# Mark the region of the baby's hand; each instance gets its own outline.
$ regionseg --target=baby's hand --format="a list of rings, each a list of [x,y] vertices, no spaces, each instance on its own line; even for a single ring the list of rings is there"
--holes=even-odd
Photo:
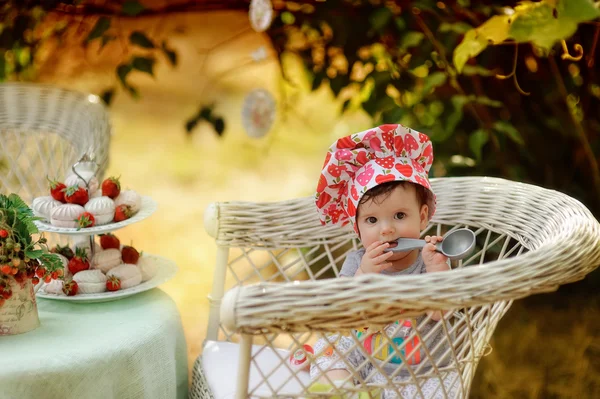
[[[424,238],[427,243],[423,248],[422,253],[422,257],[425,264],[427,273],[442,271],[445,271],[449,269],[447,262],[448,258],[441,253],[435,250],[435,244],[442,241],[444,237],[438,236],[429,236],[429,235]]]
[[[359,269],[363,274],[370,273],[378,273],[392,266],[392,263],[386,262],[388,258],[392,256],[394,252],[383,252],[390,246],[388,242],[375,241],[367,248],[361,262]]]

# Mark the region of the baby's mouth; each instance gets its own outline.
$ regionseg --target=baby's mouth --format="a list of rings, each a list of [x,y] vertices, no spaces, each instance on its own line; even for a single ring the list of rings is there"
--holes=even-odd
[[[387,248],[393,248],[397,246],[398,244],[397,240],[392,240],[394,241],[388,241],[389,247]]]

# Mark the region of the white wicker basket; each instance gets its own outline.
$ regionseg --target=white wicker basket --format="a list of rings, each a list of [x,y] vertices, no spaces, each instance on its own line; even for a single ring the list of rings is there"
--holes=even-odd
[[[478,362],[489,350],[489,340],[498,322],[515,299],[538,293],[553,291],[560,285],[581,279],[600,264],[600,225],[580,202],[564,194],[535,186],[494,178],[471,177],[431,179],[438,199],[438,211],[424,235],[436,231],[438,235],[452,228],[469,227],[477,233],[477,249],[471,257],[455,264],[451,272],[404,276],[366,275],[355,278],[323,279],[337,276],[346,253],[358,246],[353,231],[321,226],[311,198],[274,203],[216,203],[207,210],[206,229],[216,240],[218,250],[207,337],[202,356],[196,361],[191,396],[195,398],[252,397],[349,397],[354,392],[366,392],[378,387],[385,397],[409,397],[428,398],[467,397]],[[358,369],[353,371],[354,383],[327,394],[307,393],[310,382],[307,373],[291,370],[287,358],[289,351],[335,332],[346,333],[351,329],[368,325],[383,326],[398,320],[422,315],[427,308],[449,310],[435,328],[445,338],[435,348],[425,348],[424,359],[431,366],[427,370],[406,366],[405,345],[395,345],[384,333],[382,339],[403,361],[401,366],[409,376],[401,378],[385,377],[374,382],[361,376]],[[423,340],[418,327],[411,337]],[[354,338],[356,349],[365,344]],[[346,354],[333,348],[343,360]]]
[[[46,177],[62,179],[71,166],[85,154],[93,155],[99,166],[97,177],[101,180],[108,164],[108,154],[111,130],[108,114],[99,97],[40,84],[12,83],[2,83],[0,87],[0,193],[17,193],[29,204],[36,196],[49,195]]]

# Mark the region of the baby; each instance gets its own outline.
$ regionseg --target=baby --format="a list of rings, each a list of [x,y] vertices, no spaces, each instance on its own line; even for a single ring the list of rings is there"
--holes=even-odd
[[[317,189],[316,202],[322,224],[346,225],[349,221],[359,237],[363,248],[348,254],[340,272],[340,276],[351,277],[369,273],[378,273],[390,275],[404,275],[449,271],[448,258],[435,251],[435,244],[443,239],[439,236],[425,236],[426,244],[423,249],[400,252],[389,251],[396,245],[399,238],[418,238],[435,211],[435,197],[428,180],[428,172],[433,161],[432,143],[427,136],[400,125],[383,125],[338,140],[331,147],[327,154]],[[445,330],[439,327],[430,335],[442,313],[430,311],[416,319],[399,321],[385,327],[384,332],[358,329],[354,333],[363,346],[356,347],[356,340],[351,337],[335,335],[319,340],[315,346],[316,360],[311,366],[310,374],[316,391],[328,391],[331,380],[336,385],[351,384],[351,368],[358,370],[359,380],[369,383],[386,384],[387,378],[380,373],[390,374],[395,373],[394,380],[407,380],[411,375],[407,367],[420,368],[420,372],[430,371],[433,365],[440,366],[436,360],[448,349],[443,339]],[[421,387],[421,391],[435,391],[443,397],[438,378],[432,378]],[[387,335],[398,347],[408,340],[399,355],[382,334]],[[418,388],[409,385],[404,388],[402,395],[412,397]],[[397,397],[394,392],[388,390],[383,393],[384,398]],[[448,394],[456,388],[449,382],[445,384]],[[345,362],[332,349],[332,345],[345,356]],[[365,361],[367,354],[377,365]],[[419,343],[419,335],[425,342]],[[418,336],[413,332],[418,329]]]

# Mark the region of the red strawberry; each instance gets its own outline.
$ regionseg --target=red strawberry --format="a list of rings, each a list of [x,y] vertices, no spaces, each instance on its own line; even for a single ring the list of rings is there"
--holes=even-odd
[[[374,174],[374,172],[371,166],[372,165],[367,164],[364,171],[359,174],[356,179],[361,186],[366,186],[372,178]]]
[[[131,207],[124,204],[122,204],[117,207],[115,211],[114,222],[119,222],[128,219],[132,216],[133,212],[132,213]]]
[[[336,146],[339,149],[347,148],[351,148],[355,146],[355,142],[353,141],[351,136],[347,136],[342,138],[341,138],[337,141]]]
[[[317,188],[317,192],[322,192],[325,188],[327,186],[327,182],[326,177],[322,174],[321,173],[319,180]]]
[[[92,227],[95,225],[95,219],[94,215],[89,212],[83,212],[76,220],[78,224],[79,228],[83,228]]]
[[[69,261],[68,266],[70,272],[74,275],[80,271],[88,270],[90,266],[88,259],[87,251],[83,248],[77,248],[76,251],[75,256]]]
[[[64,282],[64,283],[62,291],[68,296],[74,296],[77,294],[78,290],[78,285],[76,281],[71,280]]]
[[[348,215],[348,216],[353,217],[356,215],[356,209],[354,204],[352,201],[348,201],[347,211]]]
[[[51,196],[56,200],[60,201],[64,203],[65,201],[65,197],[64,190],[66,189],[66,185],[63,183],[54,180],[50,180],[47,176],[47,180],[49,181],[49,187]]]
[[[76,185],[64,188],[64,197],[66,202],[76,204],[83,206],[88,202],[89,196],[87,190]]]
[[[418,149],[419,145],[416,140],[415,137],[407,133],[404,137],[404,141],[406,148],[407,151],[409,155],[410,156],[414,150]]]
[[[339,177],[344,169],[343,167],[336,165],[331,164],[331,165],[328,166],[327,171],[334,177]]]
[[[356,158],[357,162],[361,165],[362,165],[366,164],[369,160],[368,155],[367,157],[367,152],[363,150],[360,150]]]
[[[111,276],[107,279],[106,283],[106,287],[108,291],[116,291],[120,289],[121,287],[121,281],[115,276]]]
[[[103,181],[102,186],[102,195],[107,196],[113,199],[117,197],[120,194],[121,188],[120,182],[118,176],[117,178],[113,177],[109,177]]]
[[[318,198],[316,204],[319,209],[323,208],[331,199],[331,195],[325,192],[321,192],[323,193],[320,193]]]
[[[407,177],[408,177],[412,176],[413,172],[413,169],[411,165],[405,164],[406,165],[400,164],[396,164],[395,167],[401,174]]]
[[[138,260],[140,256],[139,252],[133,247],[131,246],[124,246],[121,252],[122,258],[123,263],[132,264],[137,264]]]
[[[120,249],[120,242],[118,238],[114,235],[110,233],[107,234],[101,235],[100,236],[100,244],[103,249]]]
[[[394,141],[395,155],[397,156],[401,156],[404,149],[404,145],[403,140],[401,136],[398,135],[394,137]]]
[[[389,174],[385,175],[381,174],[382,175],[377,175],[375,179],[378,184],[381,184],[386,182],[393,181],[395,180],[395,176],[393,174]]]
[[[379,165],[383,167],[383,168],[390,169],[394,166],[394,158],[393,156],[389,156],[385,158],[375,158],[375,162]]]
[[[8,231],[3,229],[1,230],[0,231],[0,237],[2,238],[6,238],[8,235]]]

